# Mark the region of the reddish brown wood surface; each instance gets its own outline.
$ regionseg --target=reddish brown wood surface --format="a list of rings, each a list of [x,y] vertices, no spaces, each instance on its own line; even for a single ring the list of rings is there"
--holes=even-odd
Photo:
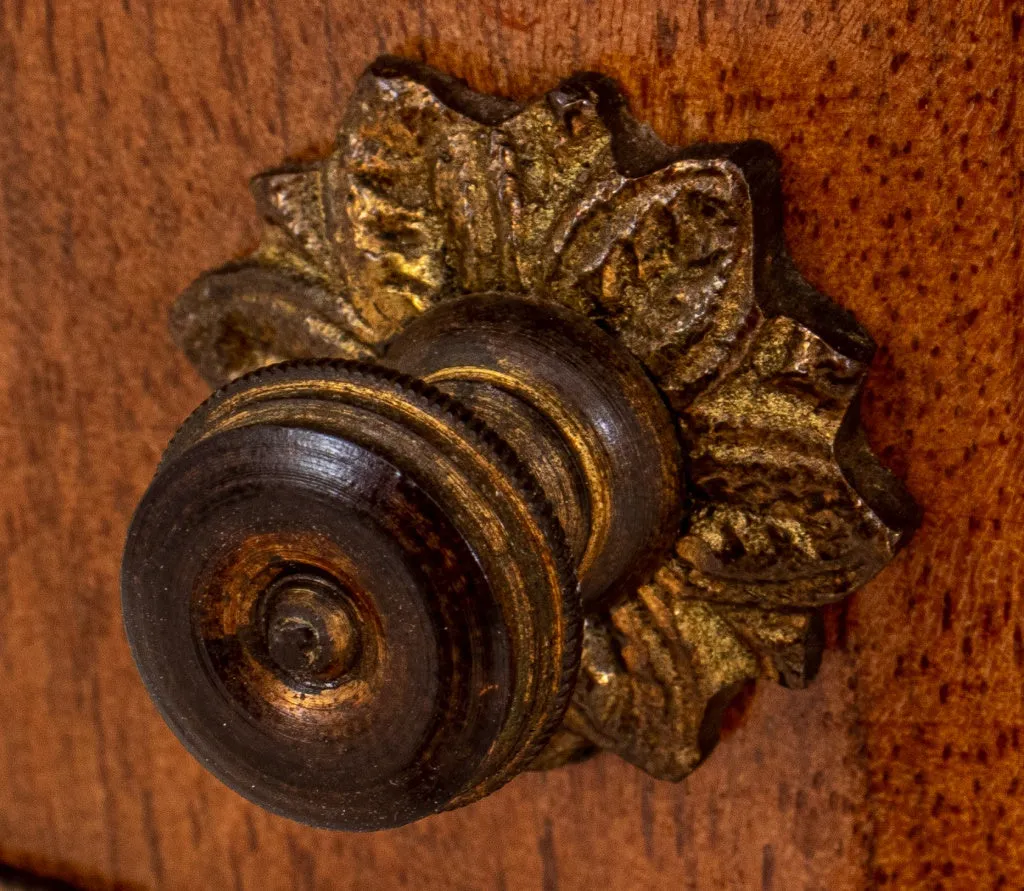
[[[0,859],[100,887],[121,883],[144,888],[709,888],[1016,887],[1024,883],[1024,545],[1022,170],[1024,7],[1001,2],[868,4],[714,0],[680,4],[612,0],[490,3],[197,0],[56,3],[0,1],[0,684]],[[806,693],[760,688],[737,728],[702,769],[682,786],[658,784],[612,758],[516,782],[484,803],[375,837],[332,835],[271,818],[226,790],[191,761],[158,718],[134,672],[120,625],[116,572],[126,523],[169,435],[205,390],[169,342],[164,319],[172,298],[198,271],[253,245],[257,230],[245,178],[287,155],[327,143],[357,72],[381,51],[409,54],[468,78],[475,87],[521,95],[539,93],[576,68],[600,69],[622,81],[639,114],[672,140],[765,138],[782,151],[789,205],[786,229],[798,264],[817,285],[855,312],[882,345],[865,404],[873,444],[905,477],[927,514],[907,553],[831,620],[832,642],[820,680]]]

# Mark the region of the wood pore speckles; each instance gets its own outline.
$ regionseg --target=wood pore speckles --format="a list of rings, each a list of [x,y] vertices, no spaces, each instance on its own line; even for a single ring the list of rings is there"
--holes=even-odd
[[[1019,786],[1024,652],[1021,468],[1024,464],[1021,223],[1022,6],[1011,3],[838,5],[780,2],[469,4],[451,2],[287,5],[266,0],[32,3],[0,3],[0,303],[2,571],[0,577],[0,858],[98,886],[284,888],[358,886],[437,888],[993,887],[1024,882],[1024,807]],[[820,680],[807,692],[759,689],[729,740],[682,786],[661,785],[610,759],[518,781],[475,807],[381,836],[337,836],[288,824],[241,801],[194,765],[160,721],[135,675],[120,626],[116,571],[127,521],[172,430],[206,391],[168,339],[165,316],[172,299],[200,270],[253,247],[258,232],[245,177],[330,140],[357,73],[380,51],[408,54],[467,78],[476,89],[535,96],[575,69],[601,70],[620,81],[636,112],[670,142],[759,137],[782,154],[790,249],[804,275],[857,315],[880,344],[863,410],[872,444],[923,504],[926,520],[906,553],[831,619],[831,641]]]

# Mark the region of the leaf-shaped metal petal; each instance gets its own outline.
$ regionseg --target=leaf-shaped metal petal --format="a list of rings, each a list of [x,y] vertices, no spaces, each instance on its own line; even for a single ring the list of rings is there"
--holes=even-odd
[[[284,359],[326,356],[358,358],[372,356],[372,331],[357,317],[343,289],[332,229],[334,214],[332,195],[325,182],[325,168],[322,161],[272,170],[253,178],[249,186],[265,225],[262,242],[252,256],[203,275],[180,296],[171,313],[170,328],[177,343],[211,386],[217,387],[247,372]]]
[[[338,212],[336,238],[346,289],[355,312],[368,329],[373,343],[382,343],[399,330],[404,322],[431,306],[448,278],[445,262],[445,217],[435,201],[433,185],[437,136],[463,120],[424,85],[408,78],[371,70],[361,79],[338,136],[337,148],[328,161],[328,179]]]
[[[298,273],[291,262],[272,265],[255,258],[247,262],[225,266],[198,279],[179,297],[170,314],[170,327],[177,344],[210,385],[215,388],[250,371],[285,359],[322,357],[363,358],[372,355],[370,348],[354,334],[357,324],[349,318],[346,305],[317,278]]]
[[[583,661],[574,699],[564,726],[661,779],[680,780],[695,768],[717,743],[721,713],[745,681],[758,677],[759,661],[709,603],[678,598],[659,585],[642,586],[637,596],[614,607],[606,619],[590,618],[585,626]]]
[[[548,287],[551,295],[599,318],[612,327],[666,389],[677,395],[677,401],[711,382],[742,343],[742,337],[752,326],[756,308],[752,283],[752,218],[749,194],[740,171],[728,162],[683,159],[636,179],[616,174],[590,186],[552,234],[550,242],[554,263]]]
[[[794,320],[780,316],[763,323],[744,362],[716,387],[695,399],[682,418],[690,445],[691,477],[697,503],[688,532],[677,544],[676,557],[663,572],[681,592],[714,600],[767,606],[812,607],[838,599],[869,579],[891,558],[906,528],[887,524],[856,489],[838,461],[836,444],[867,369],[863,362],[846,357]]]

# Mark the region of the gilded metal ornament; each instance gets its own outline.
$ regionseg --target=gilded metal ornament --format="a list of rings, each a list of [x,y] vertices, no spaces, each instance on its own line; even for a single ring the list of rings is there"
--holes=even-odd
[[[133,522],[123,569],[126,625],[142,675],[178,736],[223,780],[263,805],[306,822],[354,830],[395,825],[477,799],[528,767],[545,769],[609,750],[659,779],[681,780],[713,749],[723,708],[746,683],[762,677],[799,688],[814,678],[823,648],[819,608],[847,596],[889,562],[919,520],[913,500],[868,449],[856,408],[874,346],[864,328],[799,275],[784,248],[777,156],[762,142],[671,147],[631,116],[614,82],[595,74],[579,74],[527,105],[475,93],[461,82],[416,63],[385,56],[362,76],[329,156],[258,175],[251,186],[266,228],[253,254],[204,275],[180,297],[170,317],[175,340],[217,392],[180,430]]]

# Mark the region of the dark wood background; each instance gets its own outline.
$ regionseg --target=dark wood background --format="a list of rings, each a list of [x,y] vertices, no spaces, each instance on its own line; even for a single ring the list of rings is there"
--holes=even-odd
[[[1024,790],[1021,783],[1024,704],[1024,342],[1022,260],[1024,7],[1002,2],[718,0],[543,0],[456,2],[225,0],[0,0],[0,860],[95,887],[239,888],[400,887],[423,889],[1018,887],[1024,882]],[[287,155],[327,144],[358,71],[383,51],[408,54],[465,77],[477,88],[519,96],[540,93],[577,68],[602,70],[623,82],[638,114],[673,141],[767,138],[784,157],[788,236],[797,262],[811,280],[857,314],[881,344],[865,403],[871,441],[927,509],[924,525],[909,550],[830,621],[831,642],[820,680],[805,693],[763,687],[711,761],[681,786],[658,784],[611,757],[544,776],[524,776],[482,804],[374,837],[331,834],[290,824],[245,803],[199,769],[163,726],[134,672],[120,624],[117,573],[125,525],[173,428],[204,395],[204,387],[169,342],[164,319],[172,298],[197,272],[251,246],[258,231],[245,179]]]

